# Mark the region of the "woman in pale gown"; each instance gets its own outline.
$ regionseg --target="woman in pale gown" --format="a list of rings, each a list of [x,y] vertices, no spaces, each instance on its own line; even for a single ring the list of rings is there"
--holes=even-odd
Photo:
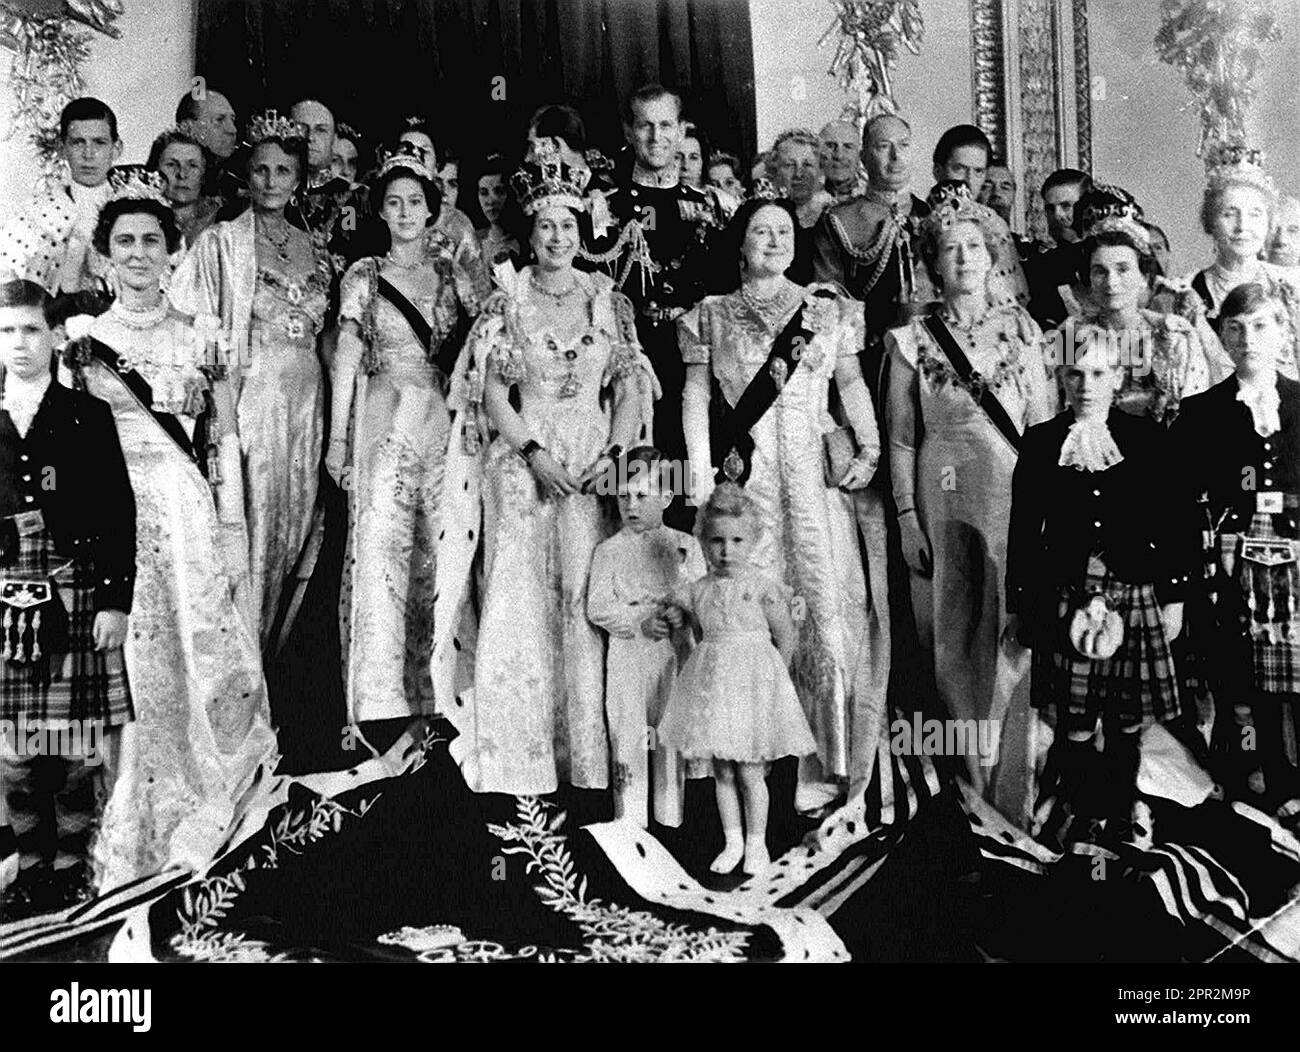
[[[884,723],[889,664],[887,606],[882,581],[867,581],[854,506],[854,492],[866,486],[874,473],[880,449],[875,414],[857,360],[863,338],[863,306],[830,286],[801,286],[784,276],[796,253],[797,213],[792,201],[754,199],[740,206],[728,230],[728,265],[741,268],[737,291],[707,298],[678,321],[679,342],[686,367],[683,420],[697,506],[703,506],[719,477],[738,479],[758,507],[764,531],[752,558],[756,565],[785,584],[795,596],[798,637],[792,668],[794,683],[817,741],[817,754],[800,762],[796,807],[811,814],[829,806],[848,787],[870,780]],[[802,320],[801,355],[785,370],[778,391],[758,420],[726,439],[709,421],[735,407],[754,379],[768,375],[775,340],[793,319]],[[833,485],[826,481],[823,436],[838,424],[829,409],[833,388],[856,443],[856,454]]]
[[[239,599],[266,652],[288,577],[307,572],[299,564],[313,531],[324,424],[324,382],[316,341],[325,321],[332,278],[330,258],[315,248],[310,235],[288,224],[283,211],[306,170],[306,130],[302,125],[270,113],[253,119],[250,128],[251,151],[247,174],[252,207],[232,221],[219,223],[203,232],[175,271],[168,290],[173,304],[225,348],[229,376],[236,399],[237,428],[243,456],[243,484],[249,537],[247,589]]]
[[[922,252],[942,300],[935,314],[890,331],[885,339],[890,361],[886,413],[893,485],[904,557],[912,571],[914,606],[922,646],[931,658],[938,694],[953,720],[986,721],[984,739],[968,738],[962,758],[970,784],[1013,819],[1028,820],[1032,803],[1033,767],[1029,753],[1028,663],[1002,651],[1001,636],[1006,625],[1005,572],[1012,475],[1017,461],[1017,443],[1026,428],[1053,417],[1055,411],[1040,350],[1041,331],[1024,308],[1005,296],[993,276],[995,227],[989,208],[957,197],[939,203],[923,223]],[[1000,428],[981,403],[979,376],[987,383],[1004,415]],[[974,372],[951,359],[939,342],[943,333],[950,336]],[[993,744],[992,729],[1001,732],[1000,756],[979,746]]]
[[[372,211],[386,222],[391,244],[384,256],[359,259],[341,279],[339,340],[333,364],[333,402],[326,470],[349,494],[350,523],[340,610],[340,624],[349,725],[433,713],[433,698],[428,661],[432,645],[434,584],[440,495],[449,424],[444,392],[449,365],[444,344],[456,330],[460,316],[476,312],[471,279],[454,260],[454,247],[445,235],[428,229],[441,204],[441,193],[423,161],[412,151],[396,153],[384,162],[371,188]],[[423,324],[417,329],[401,310],[414,311]]]
[[[104,206],[95,234],[95,247],[112,261],[121,295],[68,350],[73,383],[111,405],[138,508],[137,585],[124,654],[138,716],[124,736],[121,766],[94,851],[98,886],[108,889],[172,864],[201,865],[219,847],[236,816],[239,801],[261,771],[268,774],[277,757],[256,637],[239,616],[234,601],[234,576],[243,565],[239,545],[223,545],[223,537],[243,538],[242,508],[237,500],[215,500],[210,480],[220,492],[224,470],[237,480],[238,452],[220,370],[204,369],[203,350],[187,320],[168,305],[158,283],[180,238],[168,207],[162,200],[126,196]],[[234,567],[227,565],[222,551],[235,553]]]
[[[632,306],[605,275],[576,272],[572,264],[579,245],[578,220],[589,170],[571,168],[544,149],[539,162],[526,164],[513,178],[521,206],[531,221],[531,249],[538,261],[517,274],[507,264],[497,268],[501,289],[487,300],[456,369],[448,405],[458,416],[448,452],[443,509],[445,538],[438,553],[433,670],[437,707],[461,732],[450,747],[474,791],[537,795],[554,792],[562,781],[584,789],[608,787],[609,751],[604,712],[604,640],[585,612],[588,578],[594,547],[612,533],[613,523],[595,491],[625,448],[648,435],[654,375],[637,342]],[[459,633],[481,523],[485,587],[470,689],[456,689],[457,664],[467,638]],[[518,392],[519,408],[511,407],[511,388]]]

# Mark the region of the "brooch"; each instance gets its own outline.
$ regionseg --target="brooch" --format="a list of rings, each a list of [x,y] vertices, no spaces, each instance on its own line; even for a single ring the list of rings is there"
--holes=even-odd
[[[769,364],[769,373],[778,391],[783,388],[788,378],[789,372],[787,364],[782,358],[774,357]]]

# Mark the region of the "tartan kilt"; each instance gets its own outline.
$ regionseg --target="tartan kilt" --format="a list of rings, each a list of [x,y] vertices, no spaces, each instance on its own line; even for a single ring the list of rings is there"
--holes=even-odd
[[[1221,582],[1220,603],[1225,606],[1220,621],[1225,632],[1243,639],[1249,652],[1254,690],[1270,694],[1300,694],[1300,617],[1296,614],[1300,599],[1300,562],[1295,558],[1290,562],[1272,566],[1247,562],[1241,555],[1240,534],[1223,534],[1218,547],[1220,557],[1236,555],[1231,580]],[[1253,538],[1281,539],[1276,532],[1270,515],[1255,514],[1248,535]],[[1300,542],[1291,540],[1293,556],[1300,556]]]
[[[1048,637],[1034,647],[1031,680],[1031,703],[1035,708],[1056,711],[1058,719],[1064,715],[1073,728],[1092,729],[1099,717],[1128,727],[1152,719],[1161,723],[1180,716],[1181,704],[1175,668],[1160,616],[1160,607],[1152,583],[1134,584],[1118,580],[1108,572],[1100,574],[1089,571],[1083,587],[1062,586],[1058,593],[1054,621]],[[1068,637],[1070,619],[1093,592],[1102,592],[1122,619],[1124,635],[1117,652],[1108,660],[1086,660],[1075,651]]]
[[[95,651],[93,638],[94,608],[94,580],[89,566],[73,564],[57,576],[58,594],[68,616],[68,642],[65,654],[47,655],[37,662],[18,664],[0,660],[0,718],[15,721],[20,713],[32,720],[97,720],[110,727],[130,722],[134,716],[121,648],[105,653]],[[52,573],[69,562],[56,551],[53,537],[46,526],[38,532],[19,535],[16,562],[0,568],[0,578],[48,581]]]

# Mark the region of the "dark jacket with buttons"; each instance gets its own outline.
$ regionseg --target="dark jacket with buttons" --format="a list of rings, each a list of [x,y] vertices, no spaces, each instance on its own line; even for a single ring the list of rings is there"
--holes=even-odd
[[[1171,434],[1176,446],[1178,463],[1183,466],[1185,486],[1194,494],[1207,493],[1212,520],[1220,532],[1246,532],[1250,527],[1259,492],[1282,493],[1287,507],[1271,518],[1278,536],[1296,538],[1300,498],[1300,383],[1280,375],[1278,379],[1280,431],[1266,438],[1256,433],[1250,409],[1236,398],[1240,384],[1234,375],[1209,390],[1185,400]]]
[[[135,570],[136,536],[135,500],[111,411],[105,402],[52,381],[24,439],[20,436],[7,412],[0,410],[0,544],[0,571],[14,559],[17,535],[11,515],[39,508],[62,556],[84,560],[94,579],[94,610],[131,611]]]
[[[1007,610],[1041,626],[1055,619],[1058,597],[1062,586],[1082,587],[1091,555],[1099,554],[1114,577],[1131,584],[1154,584],[1160,604],[1182,601],[1200,573],[1200,522],[1194,502],[1176,482],[1167,433],[1150,419],[1112,410],[1107,425],[1124,460],[1103,472],[1090,472],[1058,465],[1060,451],[1075,417],[1070,410],[1026,431],[1014,475],[1007,562]]]

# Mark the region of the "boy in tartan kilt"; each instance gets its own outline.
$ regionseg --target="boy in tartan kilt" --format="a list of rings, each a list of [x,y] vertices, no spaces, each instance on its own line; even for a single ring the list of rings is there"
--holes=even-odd
[[[75,901],[87,892],[89,847],[113,774],[121,726],[134,718],[122,654],[135,577],[135,503],[111,411],[104,402],[56,383],[51,370],[55,339],[51,326],[52,301],[42,287],[24,279],[0,283],[0,614],[0,783],[6,820],[16,837],[21,873],[0,906],[6,918]]]
[[[1229,789],[1271,810],[1298,794],[1296,728],[1300,686],[1300,565],[1297,561],[1297,524],[1300,519],[1300,384],[1279,373],[1277,364],[1287,338],[1285,307],[1265,286],[1253,283],[1238,286],[1223,300],[1218,323],[1223,344],[1236,366],[1235,374],[1209,390],[1185,401],[1173,433],[1189,491],[1207,497],[1214,529],[1208,554],[1215,564],[1212,588],[1219,646],[1210,663],[1216,669],[1214,749]]]
[[[1080,326],[1076,333],[1078,356],[1058,369],[1070,407],[1056,418],[1026,430],[1014,474],[1007,562],[1008,623],[1002,639],[1005,648],[1032,647],[1031,702],[1056,729],[1038,800],[1034,834],[1057,850],[1099,837],[1123,841],[1131,835],[1142,728],[1177,721],[1183,704],[1169,644],[1181,633],[1184,598],[1200,577],[1200,534],[1196,505],[1171,478],[1170,444],[1165,430],[1149,418],[1130,415],[1112,406],[1125,373],[1116,348],[1099,326]]]

